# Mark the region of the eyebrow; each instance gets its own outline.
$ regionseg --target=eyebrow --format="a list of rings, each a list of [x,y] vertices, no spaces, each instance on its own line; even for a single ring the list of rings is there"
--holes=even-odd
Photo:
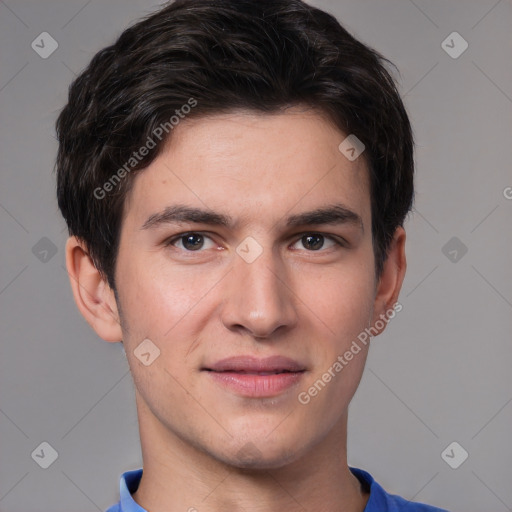
[[[229,228],[235,226],[231,216],[204,209],[182,205],[174,205],[167,207],[161,212],[150,215],[141,228],[142,230],[153,229],[163,224],[176,223],[198,223]],[[344,205],[340,204],[334,204],[312,210],[289,216],[286,220],[286,227],[294,227],[312,225],[330,225],[351,224],[359,226],[362,232],[364,232],[363,222],[361,216]]]

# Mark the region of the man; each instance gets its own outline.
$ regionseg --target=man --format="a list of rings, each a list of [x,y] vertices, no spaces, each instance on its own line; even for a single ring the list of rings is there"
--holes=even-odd
[[[66,247],[67,266],[77,307],[99,336],[108,342],[123,342],[135,386],[144,469],[125,473],[121,479],[121,500],[109,512],[232,511],[440,511],[387,494],[367,472],[347,466],[347,410],[362,375],[371,337],[379,334],[400,307],[398,297],[406,269],[404,220],[413,200],[413,140],[409,120],[383,57],[348,34],[333,17],[298,0],[178,0],[124,31],[115,44],[99,52],[70,88],[69,101],[58,119],[58,200],[71,234]]]

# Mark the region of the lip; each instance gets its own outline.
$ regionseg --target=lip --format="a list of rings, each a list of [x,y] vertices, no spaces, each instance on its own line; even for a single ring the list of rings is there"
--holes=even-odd
[[[277,355],[264,358],[259,358],[251,356],[236,356],[223,359],[202,369],[217,372],[257,373],[266,372],[281,372],[285,371],[292,372],[297,372],[304,371],[305,367],[296,361],[287,357]]]
[[[201,368],[217,383],[240,395],[248,397],[268,397],[277,395],[298,384],[306,370],[304,366],[292,359],[282,356],[273,356],[261,359],[250,356],[236,356],[221,360],[207,367]]]

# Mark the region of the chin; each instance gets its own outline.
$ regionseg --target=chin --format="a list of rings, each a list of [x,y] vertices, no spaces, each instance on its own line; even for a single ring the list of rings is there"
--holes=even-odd
[[[292,450],[287,446],[280,447],[275,445],[271,446],[267,439],[263,439],[257,443],[250,441],[238,443],[233,452],[223,457],[225,463],[234,468],[250,470],[262,470],[277,469],[285,466],[295,461],[299,456],[296,450]]]

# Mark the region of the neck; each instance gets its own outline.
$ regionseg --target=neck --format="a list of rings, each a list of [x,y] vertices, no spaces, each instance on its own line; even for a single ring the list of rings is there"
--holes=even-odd
[[[369,497],[355,476],[349,470],[346,459],[347,422],[345,417],[339,426],[332,429],[330,434],[304,456],[281,467],[249,469],[231,466],[181,439],[162,425],[137,397],[138,403],[139,425],[143,459],[143,475],[137,491],[133,495],[134,500],[142,507],[153,512],[180,510],[192,512],[219,512],[227,510],[235,512],[279,512],[284,509],[290,512],[313,510],[320,512],[363,512]]]

